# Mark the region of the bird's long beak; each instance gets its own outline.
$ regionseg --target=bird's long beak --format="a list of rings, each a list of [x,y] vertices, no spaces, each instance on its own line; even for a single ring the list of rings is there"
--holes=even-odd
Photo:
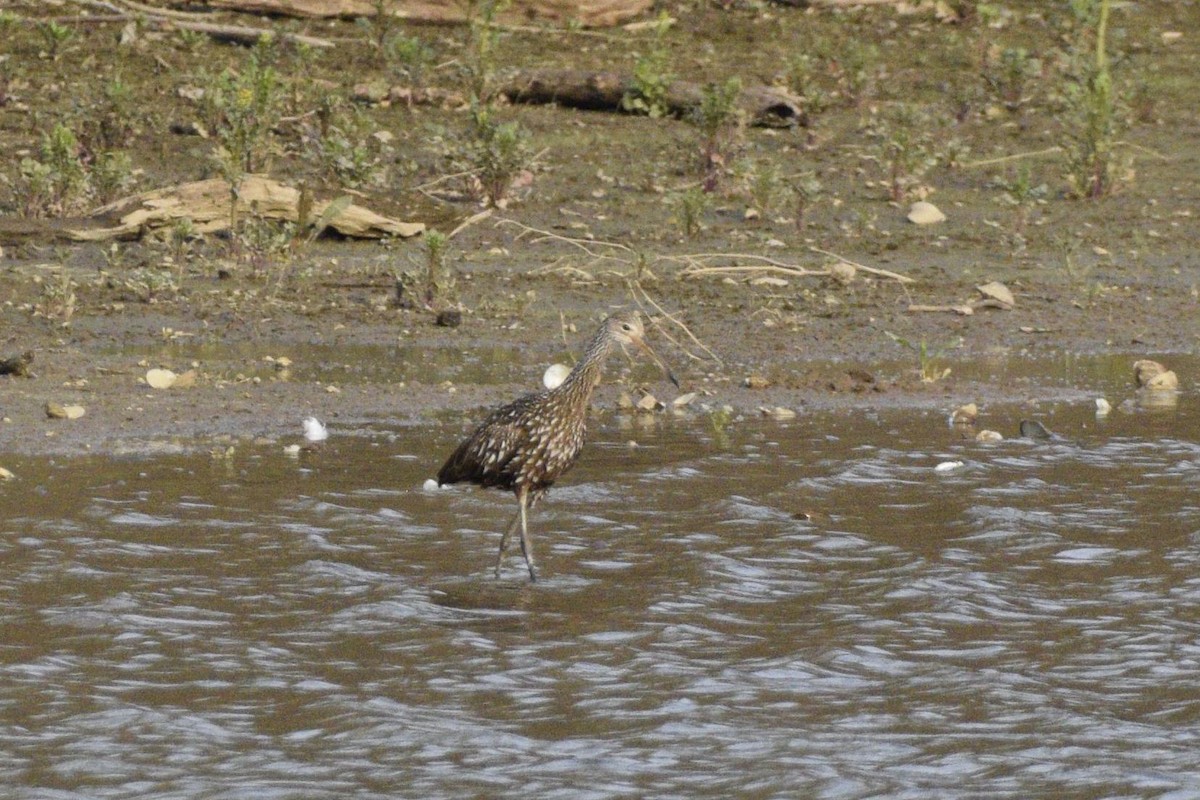
[[[678,381],[671,371],[646,342],[642,338],[631,339],[636,344],[638,348],[645,352],[659,367],[670,382],[678,389],[680,385]]]

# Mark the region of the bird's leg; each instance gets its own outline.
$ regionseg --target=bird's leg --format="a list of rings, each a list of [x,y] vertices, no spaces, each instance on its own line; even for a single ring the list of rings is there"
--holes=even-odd
[[[507,548],[510,535],[515,531],[522,518],[523,505],[522,510],[518,510],[507,528],[504,532],[500,541],[498,555],[495,570],[495,577],[499,579],[504,555]]]
[[[524,558],[530,574],[531,581],[536,581],[537,577],[535,567],[535,563],[531,540],[528,532],[527,519],[527,494],[523,492],[519,495],[520,506],[519,513],[521,525],[521,547]]]

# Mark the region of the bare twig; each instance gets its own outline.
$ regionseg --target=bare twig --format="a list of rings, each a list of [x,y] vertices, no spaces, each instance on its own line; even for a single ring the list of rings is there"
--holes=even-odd
[[[850,260],[840,255],[811,245],[808,249],[813,252],[835,258],[844,263],[866,272],[895,280],[903,284],[910,283],[914,283],[916,279],[892,271],[867,266]]]
[[[676,317],[668,312],[657,302],[653,298],[638,281],[631,279],[627,281],[630,288],[631,295],[645,313],[645,303],[649,303],[657,312],[677,326],[698,346],[720,365],[724,365],[722,359],[696,336],[692,332],[689,327]],[[697,361],[703,360],[684,347],[661,326],[655,324],[662,334],[691,359]]]
[[[494,209],[488,208],[469,217],[462,222],[447,235],[447,239],[452,239],[462,231],[478,222],[488,218],[492,215]]]
[[[1051,155],[1062,152],[1061,146],[1053,146],[1041,150],[1012,154],[1000,157],[964,163],[960,166],[963,168],[971,168],[997,165],[1025,159]]]

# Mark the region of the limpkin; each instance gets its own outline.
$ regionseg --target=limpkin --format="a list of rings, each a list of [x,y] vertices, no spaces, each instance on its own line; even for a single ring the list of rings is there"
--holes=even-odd
[[[638,312],[620,312],[604,320],[578,362],[558,387],[524,396],[493,411],[473,433],[456,449],[438,472],[438,486],[465,481],[487,487],[496,487],[513,491],[520,507],[500,540],[495,573],[498,578],[509,539],[519,524],[522,553],[532,581],[537,577],[526,514],[557,479],[573,466],[584,444],[587,413],[591,397],[602,376],[603,367],[614,346],[632,344],[647,353],[678,388],[677,380],[644,340],[644,328]]]

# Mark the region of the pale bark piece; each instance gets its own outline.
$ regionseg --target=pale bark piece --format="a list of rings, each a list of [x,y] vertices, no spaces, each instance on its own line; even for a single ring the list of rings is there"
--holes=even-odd
[[[111,227],[67,230],[68,237],[76,241],[96,241],[136,238],[147,230],[172,225],[183,219],[189,219],[197,232],[206,234],[230,228],[230,184],[220,177],[142,193],[99,208],[92,214],[94,220],[118,215],[119,224]],[[300,190],[262,176],[247,175],[238,188],[237,214],[294,222],[299,218]],[[349,205],[329,222],[328,227],[345,236],[356,238],[381,238],[388,235],[406,238],[423,233],[424,223],[405,222],[382,216],[361,206]],[[314,201],[309,218],[318,220],[330,201]]]
[[[628,21],[652,9],[652,0],[516,0],[499,16],[502,23],[517,23],[532,20],[577,24],[587,27],[608,27]],[[312,18],[350,18],[375,16],[378,4],[372,0],[209,0],[204,5],[214,8],[258,14]],[[470,5],[459,0],[393,0],[385,5],[384,12],[408,20],[445,23],[466,21]]]

